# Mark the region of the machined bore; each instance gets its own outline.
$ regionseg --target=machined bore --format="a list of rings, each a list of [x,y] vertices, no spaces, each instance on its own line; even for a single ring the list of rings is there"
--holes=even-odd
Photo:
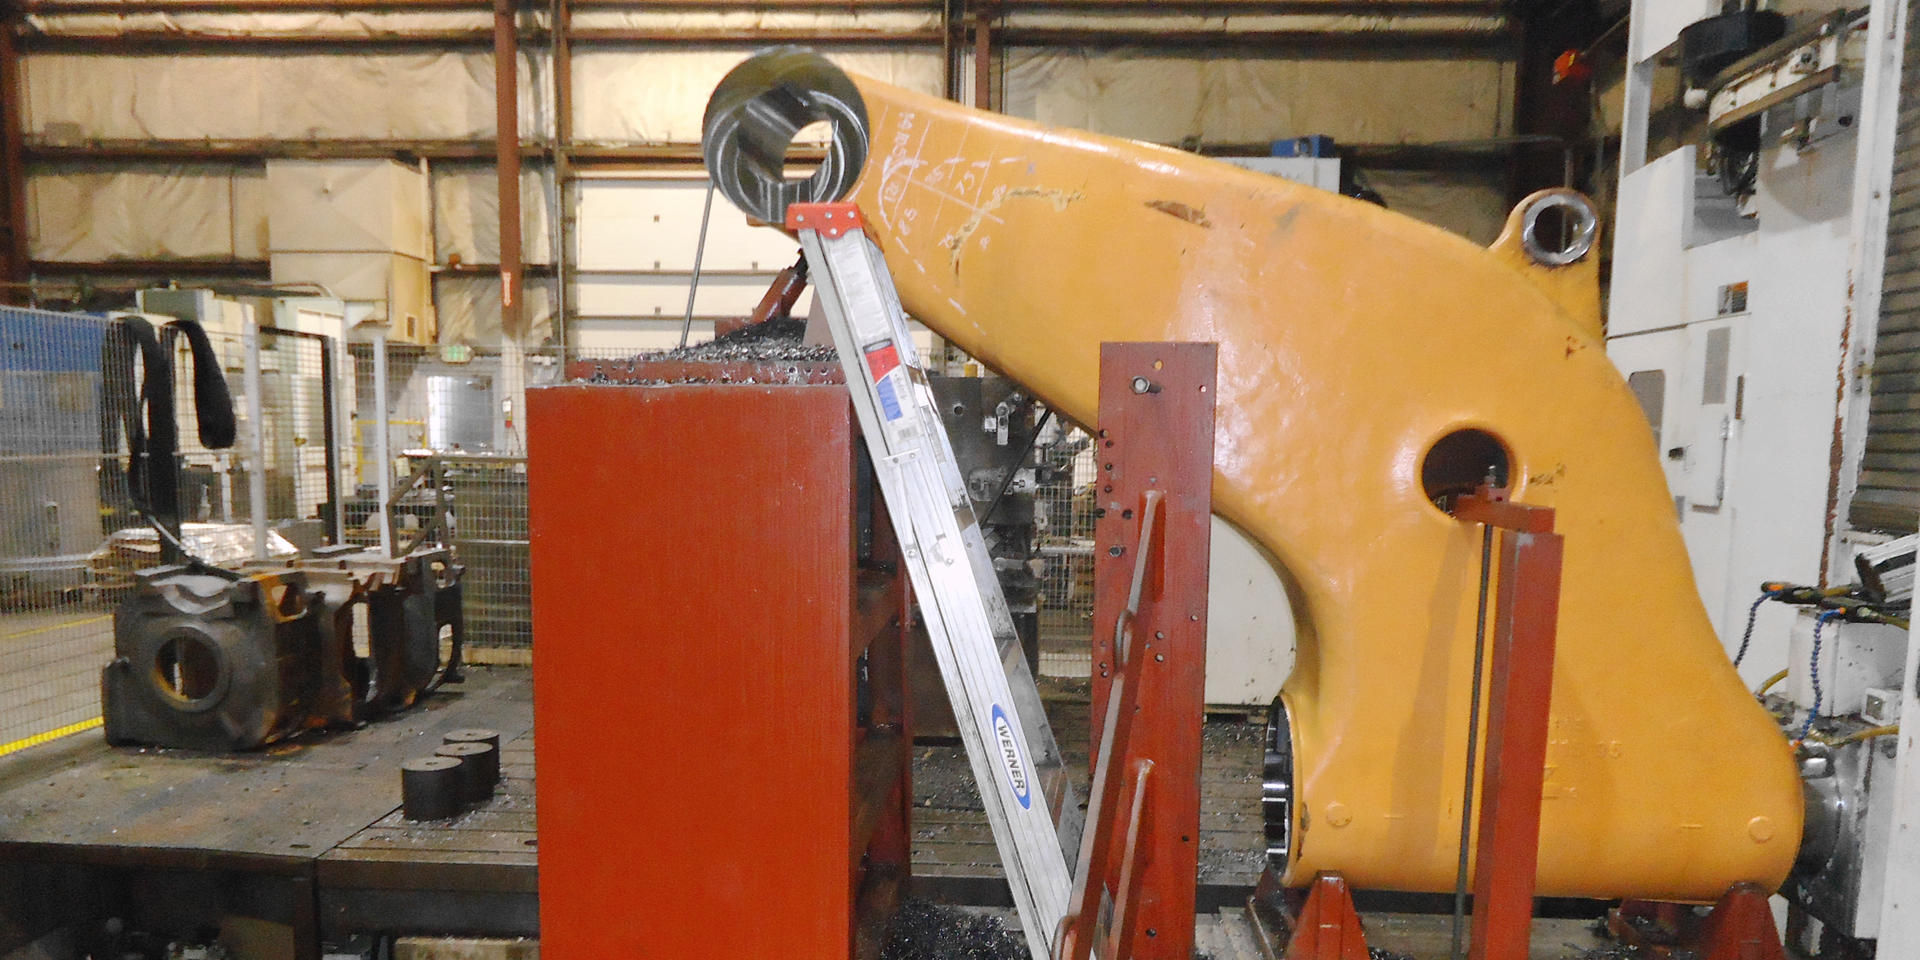
[[[820,54],[800,47],[786,46],[760,51],[730,71],[711,95],[703,123],[703,154],[709,174],[719,191],[747,214],[768,223],[782,224],[789,204],[839,201],[849,195],[863,168],[869,151],[869,126],[865,105],[851,78]],[[824,120],[831,128],[825,160],[805,179],[786,179],[787,152],[801,128]]]

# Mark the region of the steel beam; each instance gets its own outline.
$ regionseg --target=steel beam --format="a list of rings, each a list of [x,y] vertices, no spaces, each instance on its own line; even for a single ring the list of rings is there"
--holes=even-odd
[[[572,165],[573,132],[572,17],[572,0],[551,0],[551,14],[554,32],[551,56],[553,78],[554,142],[552,147],[557,223],[553,229],[550,246],[557,282],[554,297],[555,337],[563,350],[571,344],[571,337],[573,241],[577,228],[577,215]]]
[[[520,191],[521,155],[519,145],[517,4],[516,0],[495,0],[494,50],[496,117],[496,164],[498,189],[500,298],[503,334],[516,340],[525,336],[527,325],[522,294],[522,233]]]
[[[992,110],[992,36],[991,21],[988,15],[982,13],[975,16],[972,27],[974,68],[974,88],[972,105],[983,110]]]
[[[14,285],[26,280],[29,273],[29,245],[25,166],[23,160],[24,121],[22,114],[22,81],[15,29],[17,15],[11,3],[0,4],[0,179],[0,200],[4,200],[4,241],[0,243],[0,279]],[[24,303],[20,287],[0,287],[0,302]]]

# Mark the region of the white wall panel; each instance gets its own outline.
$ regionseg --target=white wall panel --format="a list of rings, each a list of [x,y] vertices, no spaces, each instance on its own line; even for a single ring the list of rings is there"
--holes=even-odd
[[[702,178],[635,178],[598,178],[579,181],[577,266],[582,270],[691,271],[709,182]],[[703,269],[717,271],[757,271],[772,275],[797,260],[798,243],[775,228],[753,225],[723,194],[714,194]]]

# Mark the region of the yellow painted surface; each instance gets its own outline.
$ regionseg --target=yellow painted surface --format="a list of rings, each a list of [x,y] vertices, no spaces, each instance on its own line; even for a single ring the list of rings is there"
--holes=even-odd
[[[1511,449],[1518,498],[1556,508],[1566,552],[1539,879],[1540,894],[1714,899],[1735,881],[1779,882],[1794,858],[1801,829],[1801,791],[1785,739],[1741,684],[1703,614],[1647,421],[1602,348],[1591,263],[1546,275],[1497,243],[1495,251],[1372,206],[1177,151],[1018,121],[856,78],[870,118],[873,150],[855,193],[911,313],[1083,425],[1094,421],[1101,341],[1194,340],[1220,344],[1215,509],[1271,552],[1295,589],[1299,661],[1283,692],[1294,718],[1298,799],[1291,884],[1335,868],[1361,888],[1438,891],[1453,888],[1480,534],[1439,512],[1422,494],[1419,465],[1433,440],[1464,426],[1492,431]]]

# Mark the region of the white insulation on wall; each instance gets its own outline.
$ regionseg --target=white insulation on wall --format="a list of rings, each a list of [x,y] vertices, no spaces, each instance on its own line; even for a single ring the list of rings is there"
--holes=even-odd
[[[30,254],[37,260],[92,262],[119,259],[263,259],[266,255],[267,206],[264,169],[197,165],[157,166],[135,168],[111,167],[32,172],[28,179]]]
[[[289,140],[471,140],[492,137],[495,125],[492,55],[488,50],[334,54],[318,53],[162,55],[35,54],[24,58],[26,136],[32,141],[57,144],[101,140]],[[545,58],[535,65],[522,56],[519,81],[522,136],[538,137],[551,126]]]
[[[725,73],[751,52],[746,50],[638,51],[577,52],[572,61],[577,91],[575,137],[583,142],[698,142],[706,100]],[[938,48],[921,48],[898,52],[822,50],[834,61],[847,70],[936,96],[942,92],[943,80]]]
[[[1218,56],[1167,56],[1136,50],[1016,49],[1008,54],[1003,99],[1005,111],[1045,122],[1156,142],[1247,143],[1318,134],[1353,143],[1419,143],[1489,138],[1508,131],[1512,65],[1496,60],[1450,59],[1330,59],[1323,56],[1259,56],[1256,51],[1231,51]]]

